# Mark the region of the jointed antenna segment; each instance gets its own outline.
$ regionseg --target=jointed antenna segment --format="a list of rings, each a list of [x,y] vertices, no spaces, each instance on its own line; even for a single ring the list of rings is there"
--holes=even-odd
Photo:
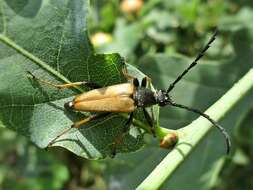
[[[171,84],[170,85],[167,91],[168,94],[174,87],[175,87],[176,83],[180,81],[185,74],[192,68],[196,65],[199,60],[203,57],[205,52],[207,51],[211,44],[216,38],[217,32],[218,34],[217,28],[208,42],[197,56],[193,62],[192,62],[188,68],[184,70],[182,74],[178,76],[178,78]]]

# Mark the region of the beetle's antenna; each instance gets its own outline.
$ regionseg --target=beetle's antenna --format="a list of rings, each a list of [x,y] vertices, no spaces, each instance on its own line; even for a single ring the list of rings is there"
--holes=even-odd
[[[225,129],[221,126],[208,115],[204,113],[197,109],[188,107],[183,105],[172,102],[170,102],[170,106],[171,104],[172,106],[188,110],[189,111],[196,113],[204,117],[212,123],[223,135],[225,139],[227,148],[226,153],[229,154],[231,146],[231,142],[229,134],[227,133]]]
[[[175,87],[176,83],[180,81],[185,74],[187,74],[188,71],[196,65],[199,60],[203,57],[206,51],[207,51],[211,44],[216,38],[218,31],[217,29],[216,29],[213,34],[211,38],[210,38],[208,42],[201,51],[196,57],[194,61],[183,71],[181,75],[179,75],[175,81],[171,84],[170,85],[167,91],[168,94],[174,87]]]

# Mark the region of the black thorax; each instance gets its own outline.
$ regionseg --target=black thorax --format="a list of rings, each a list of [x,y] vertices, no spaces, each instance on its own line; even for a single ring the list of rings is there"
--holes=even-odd
[[[133,97],[134,100],[136,105],[139,107],[148,107],[157,104],[159,104],[159,106],[164,106],[168,104],[171,100],[167,93],[163,90],[153,91],[147,88],[143,87],[138,87]]]
[[[136,91],[133,97],[134,100],[136,105],[139,107],[146,107],[151,106],[155,104],[157,104],[157,102],[156,93],[149,89],[144,87],[138,87],[136,90]]]

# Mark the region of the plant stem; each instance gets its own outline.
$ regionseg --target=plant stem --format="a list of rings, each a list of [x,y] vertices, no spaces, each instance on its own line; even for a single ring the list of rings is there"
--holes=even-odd
[[[161,139],[165,136],[170,133],[175,133],[176,131],[177,130],[173,130],[162,127],[157,127],[159,126],[155,127],[155,132],[158,138]],[[134,125],[139,127],[146,131],[148,133],[152,135],[152,132],[150,126],[146,125],[146,124],[139,120],[134,118],[133,121],[133,123]],[[130,114],[120,113],[119,115],[127,119],[128,119],[129,115]]]
[[[170,152],[149,175],[137,188],[137,190],[157,190],[168,178],[173,172],[184,160],[190,153],[193,149],[208,132],[212,128],[212,124],[205,119],[201,117],[197,119],[189,125],[185,127],[180,129],[180,133],[184,133],[184,136],[179,138],[179,142],[175,149]],[[243,76],[233,87],[205,112],[207,114],[216,120],[220,119],[243,97],[253,88],[253,69],[250,69],[248,73]],[[186,144],[190,144],[192,146],[186,146]],[[184,156],[183,158],[182,153]]]
[[[171,132],[175,132],[175,130],[168,129],[163,127],[156,127],[155,131],[157,136],[162,138],[163,137],[167,135],[167,134]],[[150,126],[146,125],[146,124],[139,120],[134,118],[133,121],[133,123],[134,125],[139,127],[146,131],[148,133],[152,134],[152,132],[150,128]],[[123,113],[119,113],[119,115],[127,119],[128,119],[129,115],[130,114]]]
[[[158,127],[158,125],[155,129],[155,133],[158,138],[161,139],[170,133],[178,133],[176,131],[178,130],[173,130],[162,127]]]

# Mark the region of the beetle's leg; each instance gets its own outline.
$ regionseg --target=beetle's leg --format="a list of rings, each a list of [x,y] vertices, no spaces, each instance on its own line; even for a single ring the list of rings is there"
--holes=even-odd
[[[138,79],[136,77],[129,75],[126,67],[123,67],[122,72],[126,79],[129,80],[133,80],[133,83],[135,87],[139,87],[140,86],[139,83]]]
[[[132,123],[134,114],[132,113],[134,112],[131,112],[127,122],[125,123],[123,131],[125,132],[123,133],[127,133],[129,131],[131,123]]]
[[[108,112],[107,112],[105,113],[95,114],[88,117],[84,119],[74,123],[71,127],[72,128],[78,128],[82,125],[90,121],[101,118],[108,116],[108,115],[112,113]]]
[[[93,89],[100,88],[101,86],[95,83],[91,82],[81,81],[83,82],[77,82],[62,84],[54,84],[48,81],[44,80],[38,78],[30,72],[28,71],[27,71],[29,75],[30,75],[33,80],[37,80],[39,82],[47,85],[50,86],[61,89],[66,88],[68,88],[76,86],[81,86],[81,85],[92,88]]]
[[[124,76],[127,80],[134,80],[136,77],[130,75],[127,70],[126,66],[125,66],[122,68],[122,72]]]
[[[66,129],[63,131],[58,135],[51,141],[50,142],[48,145],[49,148],[59,137],[60,137],[65,134],[73,128],[80,128],[80,126],[90,121],[100,118],[104,117],[110,114],[111,113],[104,113],[100,114],[95,114],[88,117],[84,119],[74,123],[75,124],[71,125],[71,127]]]
[[[151,128],[151,131],[154,137],[156,137],[156,134],[155,133],[153,121],[147,110],[144,108],[143,107],[144,116]]]
[[[119,136],[117,137],[115,141],[112,145],[111,154],[113,158],[116,154],[116,149],[118,144],[122,143],[123,139],[126,134],[128,134],[131,124],[133,120],[133,116],[134,116],[133,112],[131,113],[130,114],[130,115],[127,121],[124,126],[123,131],[123,133]]]

